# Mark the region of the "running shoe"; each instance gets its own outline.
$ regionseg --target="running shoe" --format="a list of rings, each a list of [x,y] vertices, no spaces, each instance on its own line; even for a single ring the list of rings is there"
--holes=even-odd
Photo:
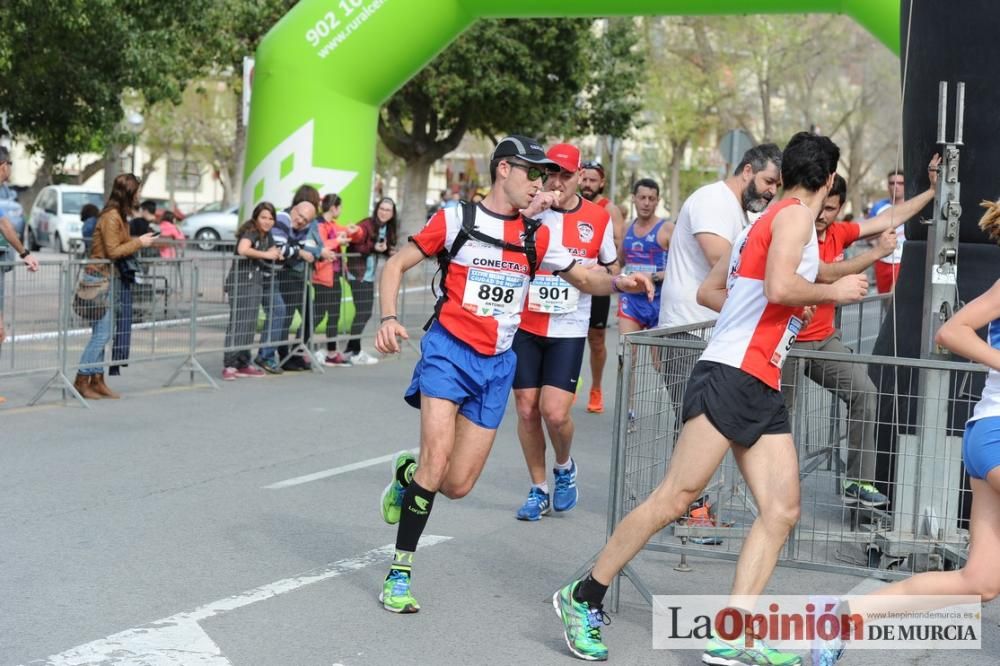
[[[225,367],[222,372],[222,379],[225,381],[235,381],[236,377],[237,369],[232,367]]]
[[[351,365],[373,365],[379,363],[378,359],[368,354],[366,351],[363,350],[353,355],[350,360]]]
[[[602,643],[601,626],[610,624],[610,620],[604,611],[602,606],[592,607],[586,602],[577,602],[573,597],[573,593],[580,581],[576,581],[556,592],[553,596],[552,603],[564,626],[564,637],[568,647],[573,654],[582,659],[592,661],[605,661],[608,657],[607,647]]]
[[[716,521],[711,517],[710,507],[707,503],[707,499],[703,498],[690,507],[684,523],[688,527],[716,527]],[[692,543],[703,545],[721,545],[723,541],[721,537],[715,536],[696,536],[688,538]]]
[[[349,367],[351,364],[349,360],[340,352],[336,352],[335,354],[326,356],[323,362],[324,366],[335,367]]]
[[[258,355],[254,361],[255,364],[269,374],[280,375],[284,372],[276,360],[272,358],[266,359]]]
[[[380,509],[383,520],[390,525],[399,523],[405,488],[398,482],[398,472],[408,466],[416,464],[416,457],[409,451],[400,451],[394,457],[392,465],[392,477],[390,482],[384,490],[381,496]]]
[[[410,573],[399,569],[391,568],[384,582],[382,591],[379,596],[379,600],[385,609],[393,613],[406,614],[419,612],[420,606],[410,591]]]
[[[714,666],[797,666],[802,663],[801,659],[797,654],[779,651],[771,648],[760,640],[754,640],[754,647],[745,647],[735,643],[726,642],[716,638],[711,638],[708,643],[702,657],[702,663]]]
[[[873,484],[852,480],[845,480],[843,488],[843,498],[844,504],[850,505],[859,504],[870,507],[876,507],[888,505],[888,497],[879,492]]]
[[[539,488],[532,486],[529,492],[527,499],[517,513],[516,518],[523,521],[538,521],[542,515],[547,514],[550,510],[550,496]]]
[[[259,378],[265,376],[265,372],[253,365],[250,365],[234,369],[236,378]]]
[[[595,413],[599,414],[604,412],[603,395],[601,389],[591,389],[589,393],[589,398],[586,410],[590,413]]]
[[[834,666],[842,657],[846,647],[841,635],[837,635],[833,639],[825,640],[817,637],[813,640],[810,652],[812,666]],[[836,604],[838,599],[827,596],[825,597],[811,597],[810,601],[818,608],[829,608],[829,604]],[[833,612],[834,616],[842,614],[842,610],[839,606]]]
[[[553,495],[553,509],[558,512],[567,511],[575,507],[578,500],[578,492],[576,483],[577,467],[574,460],[571,457],[571,466],[569,470],[561,470],[555,467],[553,470],[555,478],[555,487]]]

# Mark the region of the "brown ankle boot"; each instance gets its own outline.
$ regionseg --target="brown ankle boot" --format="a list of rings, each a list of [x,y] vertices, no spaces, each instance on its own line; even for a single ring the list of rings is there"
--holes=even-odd
[[[91,388],[101,396],[101,397],[111,399],[119,399],[121,395],[113,391],[105,384],[103,373],[93,375],[91,384]]]
[[[91,384],[91,376],[77,373],[74,383],[74,387],[77,391],[84,399],[89,400],[101,399],[105,397],[95,391]]]

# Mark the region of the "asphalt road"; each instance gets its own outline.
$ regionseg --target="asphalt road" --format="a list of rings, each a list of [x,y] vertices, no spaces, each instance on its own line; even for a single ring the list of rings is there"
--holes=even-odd
[[[414,591],[424,608],[418,615],[394,617],[376,602],[396,530],[380,522],[377,499],[389,476],[389,462],[370,462],[417,444],[418,414],[400,400],[416,355],[409,351],[402,359],[371,366],[225,383],[218,392],[203,388],[159,389],[170,368],[151,365],[129,370],[112,384],[126,395],[121,401],[99,401],[90,410],[60,405],[4,410],[0,455],[0,664],[298,665],[427,664],[572,664],[548,597],[604,543],[612,415],[586,415],[582,402],[574,408],[581,499],[577,509],[528,524],[513,519],[529,485],[517,440],[512,402],[483,476],[472,494],[459,502],[438,498],[415,564]],[[700,653],[652,650],[651,610],[627,583],[621,606],[604,632],[614,664],[695,664]],[[653,592],[666,595],[726,593],[732,578],[732,563],[691,557],[692,573],[675,573],[676,555],[641,554],[635,565]],[[996,605],[984,609],[982,651],[853,652],[842,663],[991,664],[1000,662],[1000,611]],[[778,594],[847,593],[863,579],[780,567],[767,590]],[[10,398],[32,390],[9,378],[2,391]],[[201,359],[217,377],[221,358]],[[607,387],[614,386],[610,363]]]

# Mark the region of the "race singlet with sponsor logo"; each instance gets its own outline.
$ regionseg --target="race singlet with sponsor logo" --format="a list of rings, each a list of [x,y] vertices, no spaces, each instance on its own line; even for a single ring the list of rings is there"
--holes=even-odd
[[[475,268],[469,268],[463,296],[462,308],[480,317],[493,317],[503,315],[516,315],[523,309],[525,290],[529,282],[528,276],[507,272]]]
[[[577,311],[580,297],[580,291],[558,276],[546,275],[538,275],[531,284],[529,289],[528,310],[532,312],[538,312],[552,314],[564,314]]]

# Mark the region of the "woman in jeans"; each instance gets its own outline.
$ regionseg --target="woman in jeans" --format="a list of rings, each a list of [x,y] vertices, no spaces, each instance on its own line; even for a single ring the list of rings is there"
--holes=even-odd
[[[347,344],[347,357],[352,365],[373,365],[379,361],[361,349],[360,336],[371,316],[373,305],[374,283],[378,257],[382,256],[387,257],[394,253],[396,248],[398,222],[395,202],[391,198],[385,197],[378,201],[371,217],[363,220],[358,224],[360,231],[352,237],[352,241],[348,251],[348,276],[351,286],[356,313],[351,329],[352,338]]]
[[[103,369],[106,345],[112,336],[112,309],[116,304],[115,295],[122,290],[121,280],[113,265],[115,261],[129,257],[152,245],[155,237],[152,232],[131,239],[127,220],[139,203],[140,181],[132,174],[121,174],[114,179],[110,196],[98,219],[94,233],[90,255],[91,260],[106,260],[108,263],[87,266],[81,279],[84,283],[99,283],[106,280],[111,282],[108,292],[104,296],[108,305],[100,318],[92,323],[92,335],[80,359],[80,368],[73,387],[86,399],[117,398],[121,396],[105,385]]]
[[[226,287],[230,308],[230,316],[225,337],[223,380],[230,381],[240,378],[254,378],[263,376],[264,372],[251,363],[251,347],[256,329],[259,308],[263,302],[266,308],[270,304],[264,297],[264,285],[265,279],[270,283],[274,262],[281,258],[280,249],[276,247],[270,232],[275,223],[276,213],[274,206],[268,202],[261,202],[254,209],[250,220],[244,223],[237,232],[238,241],[235,252],[237,256],[226,280]]]

